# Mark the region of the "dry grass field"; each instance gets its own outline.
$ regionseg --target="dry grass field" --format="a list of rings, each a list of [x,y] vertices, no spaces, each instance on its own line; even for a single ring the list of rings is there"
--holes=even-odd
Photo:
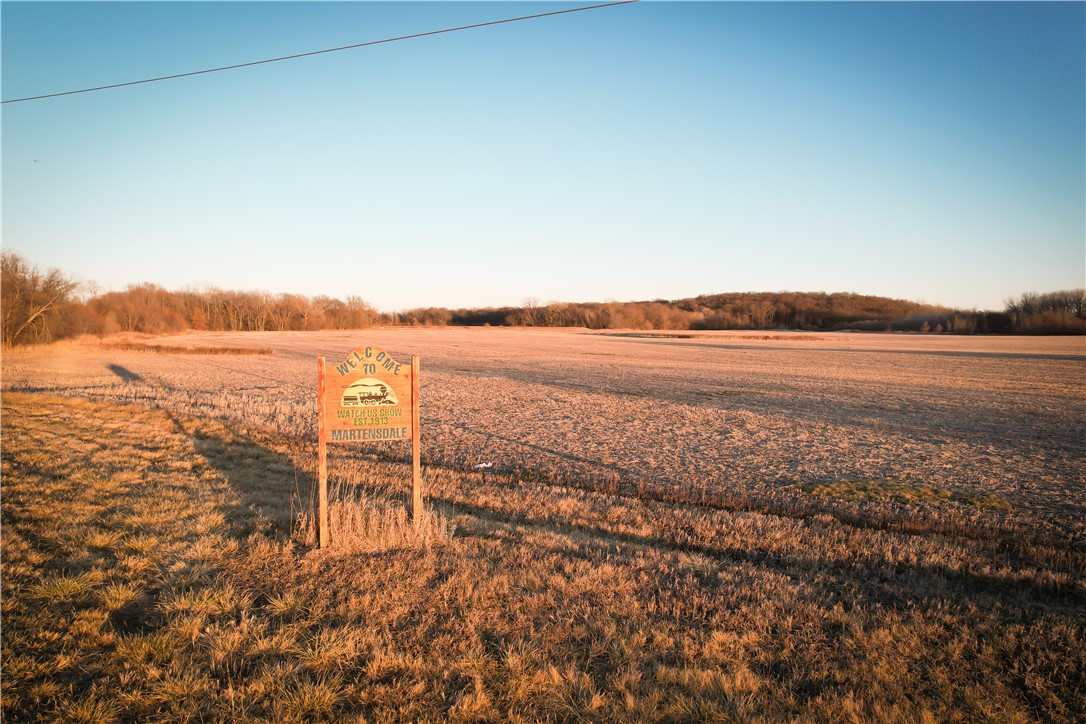
[[[4,720],[143,721],[420,721],[782,721],[1083,721],[1086,717],[1086,343],[1083,339],[772,333],[604,334],[573,330],[399,328],[355,332],[212,334],[70,344],[5,353],[3,360],[3,604],[2,699]],[[316,356],[335,362],[364,342],[401,356],[422,355],[422,452],[430,515],[418,527],[406,519],[409,449],[385,444],[332,446],[333,547],[314,550],[310,507],[316,464]]]

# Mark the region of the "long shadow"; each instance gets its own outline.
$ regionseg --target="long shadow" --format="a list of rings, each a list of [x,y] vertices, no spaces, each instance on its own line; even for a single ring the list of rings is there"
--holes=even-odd
[[[314,518],[317,498],[318,482],[314,474],[297,465],[290,456],[272,449],[271,443],[261,442],[224,419],[217,417],[203,419],[183,418],[160,400],[150,400],[147,404],[167,415],[177,431],[188,437],[197,453],[217,472],[223,477],[240,498],[240,502],[221,511],[231,525],[231,536],[241,539],[256,531],[288,536],[293,533],[300,513]],[[142,378],[119,365],[111,364],[108,369],[124,379],[125,373],[147,385],[169,392],[177,391],[173,387],[153,378]]]
[[[596,467],[613,471],[627,476],[634,474],[630,470],[613,463],[604,462],[524,441],[494,432],[478,429],[462,423],[455,423],[453,427],[470,433],[504,441],[511,444],[540,452],[574,462],[586,464]]]
[[[111,372],[126,382],[137,382],[142,381],[142,377],[137,374],[118,364],[110,364],[106,367]]]
[[[306,511],[316,489],[316,481],[310,473],[297,467],[289,457],[268,447],[221,420],[207,421],[208,429],[203,429],[200,422],[184,422],[169,410],[162,409],[178,430],[190,439],[196,452],[221,475],[240,497],[240,503],[222,511],[235,529],[235,537],[244,537],[257,530],[289,535],[299,512]],[[262,515],[266,522],[259,520]]]
[[[1061,585],[1036,581],[1022,581],[1006,575],[956,570],[944,565],[927,563],[893,564],[871,557],[848,560],[832,560],[816,556],[747,549],[733,546],[708,546],[695,543],[682,543],[641,535],[612,531],[597,526],[566,524],[458,501],[435,499],[449,510],[463,512],[496,524],[535,528],[563,535],[587,536],[593,539],[589,544],[579,539],[579,549],[569,554],[585,556],[590,549],[607,554],[620,544],[676,553],[696,553],[723,563],[746,564],[774,572],[821,589],[824,595],[836,599],[846,595],[862,598],[869,605],[909,610],[920,600],[941,600],[953,605],[975,602],[977,596],[990,596],[998,600],[1013,599],[1014,606],[1047,610],[1062,606],[1080,609],[1086,602],[1086,591],[1081,584]]]

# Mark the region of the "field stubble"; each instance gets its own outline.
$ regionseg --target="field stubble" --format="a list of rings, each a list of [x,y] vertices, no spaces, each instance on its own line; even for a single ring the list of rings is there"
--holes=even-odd
[[[287,688],[267,694],[249,669],[230,674],[254,688],[233,704],[262,715],[549,718],[748,718],[752,717],[1080,719],[1086,712],[1086,541],[1083,520],[1086,354],[1081,340],[920,338],[888,335],[613,337],[561,331],[390,329],[354,333],[190,335],[150,341],[174,348],[257,348],[271,355],[204,355],[76,345],[4,356],[4,385],[10,390],[158,408],[191,443],[194,469],[225,481],[222,525],[246,531],[225,539],[245,567],[210,549],[212,590],[233,587],[235,624],[192,613],[214,605],[173,598],[168,557],[201,544],[191,537],[167,546],[153,519],[119,520],[94,535],[114,549],[125,576],[116,579],[86,551],[59,563],[64,546],[33,544],[34,517],[13,519],[11,497],[5,496],[5,560],[23,560],[24,587],[5,568],[5,617],[28,594],[63,606],[95,596],[108,611],[131,608],[145,630],[206,642],[207,626],[246,651],[280,635],[291,642],[257,660],[282,669]],[[423,455],[435,529],[413,541],[399,501],[409,475],[404,448],[333,446],[331,474],[355,537],[342,536],[338,555],[301,554],[290,538],[315,469],[315,356],[334,361],[365,340],[400,356],[422,353]],[[224,713],[223,662],[183,658],[170,664]],[[41,670],[5,687],[5,702],[61,706]],[[44,426],[9,426],[29,416],[30,402],[5,415],[5,491],[23,435],[49,436]],[[162,712],[151,699],[118,712]],[[5,625],[5,675],[15,646]],[[146,480],[146,464],[136,457],[132,480]],[[106,433],[88,422],[87,445]],[[342,667],[326,652],[348,651]],[[33,508],[29,491],[14,506]]]

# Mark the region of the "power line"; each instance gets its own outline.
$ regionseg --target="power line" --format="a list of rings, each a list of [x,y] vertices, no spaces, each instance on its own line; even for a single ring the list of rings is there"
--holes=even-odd
[[[496,25],[609,7],[634,3],[640,0],[618,0],[618,1],[542,13],[424,32],[314,51],[214,68],[88,88],[27,97],[0,101],[1,104],[16,103],[105,90],[213,73],[260,65],[388,43]]]

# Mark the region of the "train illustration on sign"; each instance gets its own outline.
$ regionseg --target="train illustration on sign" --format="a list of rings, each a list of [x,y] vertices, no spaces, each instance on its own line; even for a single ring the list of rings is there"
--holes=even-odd
[[[396,405],[400,402],[395,393],[385,382],[372,378],[364,378],[353,383],[344,390],[341,399],[341,407],[353,407],[379,405],[387,406]]]

